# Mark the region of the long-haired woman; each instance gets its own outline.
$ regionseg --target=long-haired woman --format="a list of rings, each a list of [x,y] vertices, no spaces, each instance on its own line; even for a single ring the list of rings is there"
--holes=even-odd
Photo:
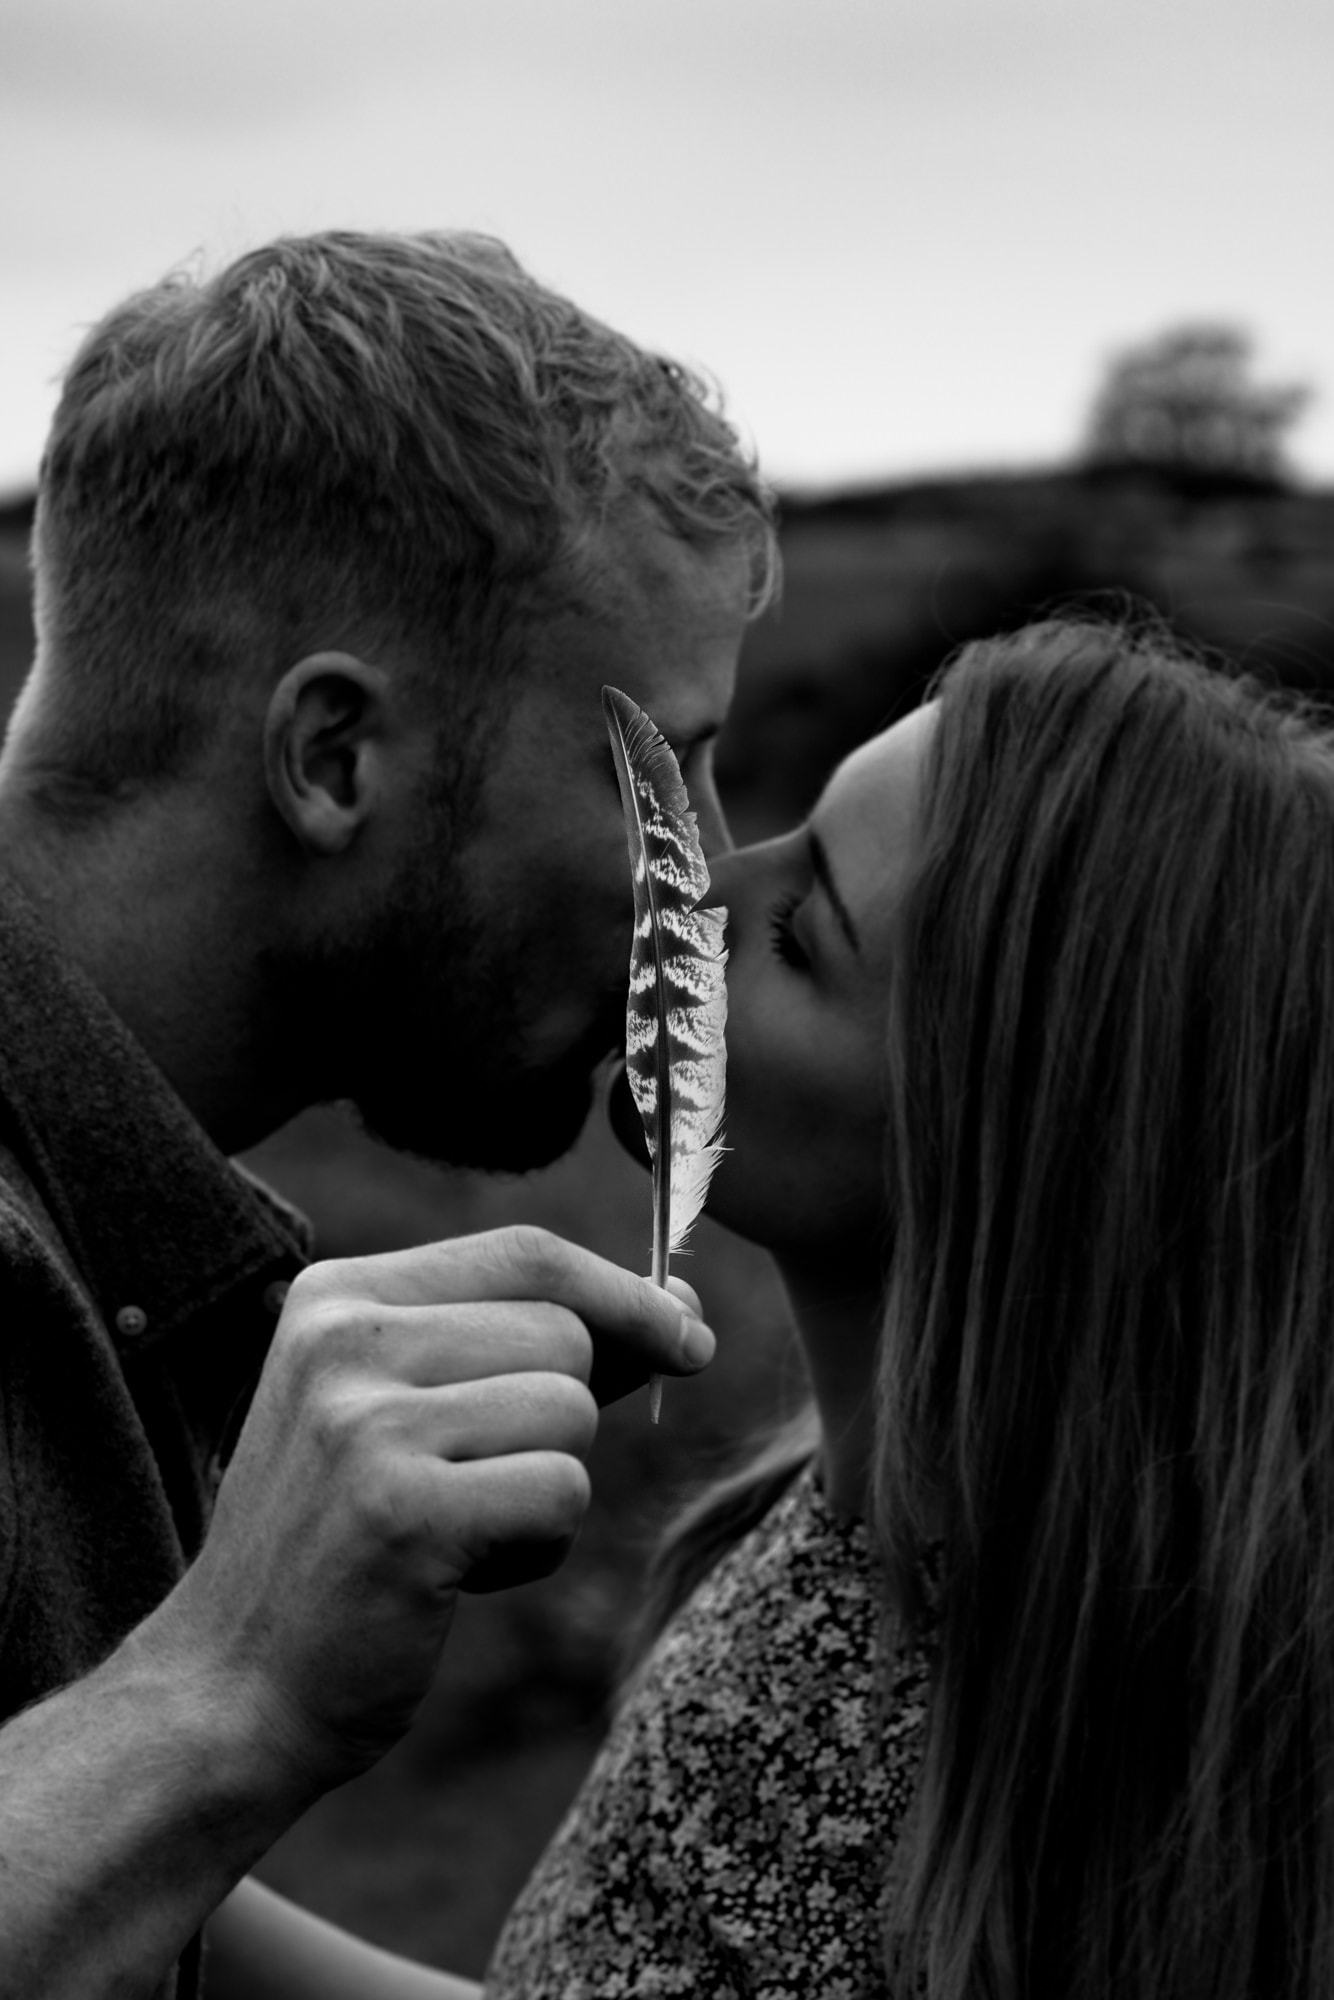
[[[1334,1991],[1334,747],[1309,718],[1179,654],[1156,633],[1058,622],[968,648],[921,709],[840,766],[806,826],[714,868],[731,921],[728,1155],[710,1205],[720,1219],[774,1249],[812,1379],[811,1424],[686,1518],[661,1562],[656,1599],[666,1622],[633,1681],[600,1761],[503,1935],[487,1991],[529,2000],[674,1992],[810,2000],[902,1991],[944,2000],[1326,2000]]]

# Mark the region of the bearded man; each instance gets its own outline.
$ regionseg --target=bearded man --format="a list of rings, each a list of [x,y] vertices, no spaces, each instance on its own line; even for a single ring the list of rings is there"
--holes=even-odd
[[[561,1558],[586,1504],[585,1453],[602,1393],[703,1364],[712,1347],[692,1297],[675,1298],[542,1231],[510,1230],[383,1257],[307,1266],[301,1221],[227,1161],[308,1104],[348,1098],[385,1139],[442,1160],[516,1170],[556,1158],[583,1124],[594,1066],[621,1038],[630,904],[618,795],[598,695],[610,680],[647,708],[677,751],[708,848],[726,840],[710,769],[745,621],[772,588],[776,560],[769,498],[731,431],[688,373],[639,349],[535,282],[487,238],[340,234],[275,243],[206,281],[178,276],[113,310],[71,365],[42,469],[34,543],[38,651],[0,759],[0,1781],[0,1991],[35,1996],[192,1995],[200,1990],[199,1931],[225,1897],[210,1994],[440,1997],[474,1989],[370,1951],[241,1878],[318,1793],[365,1768],[405,1730],[436,1669],[459,1583],[541,1573]]]

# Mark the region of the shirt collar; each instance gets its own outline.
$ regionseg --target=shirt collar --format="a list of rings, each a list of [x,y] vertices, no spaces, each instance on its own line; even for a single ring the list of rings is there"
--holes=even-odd
[[[174,1331],[248,1280],[292,1274],[308,1253],[308,1233],[302,1218],[229,1162],[212,1143],[146,1053],[91,982],[61,955],[32,908],[8,880],[0,878],[0,1114],[108,1325],[130,1313],[140,1337],[155,1340]]]

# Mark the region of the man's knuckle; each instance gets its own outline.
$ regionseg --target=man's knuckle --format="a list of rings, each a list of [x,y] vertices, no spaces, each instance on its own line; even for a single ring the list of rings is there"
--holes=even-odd
[[[347,1385],[326,1383],[308,1403],[305,1420],[308,1432],[321,1456],[328,1465],[344,1462],[365,1435],[369,1424],[364,1399]]]
[[[300,1323],[306,1314],[314,1310],[324,1291],[325,1281],[322,1267],[314,1263],[302,1269],[292,1279],[284,1299],[281,1320],[285,1328]]]
[[[509,1259],[540,1292],[556,1287],[568,1276],[572,1258],[571,1247],[559,1236],[542,1226],[533,1224],[513,1224],[507,1230]]]
[[[290,1365],[303,1378],[323,1373],[358,1343],[357,1319],[346,1299],[328,1293],[302,1300],[284,1321],[283,1336]]]
[[[427,1539],[425,1511],[400,1478],[392,1476],[390,1463],[382,1460],[368,1469],[359,1482],[358,1507],[367,1534],[377,1547],[391,1555],[403,1556],[422,1546]]]
[[[358,1266],[353,1259],[320,1259],[306,1265],[295,1274],[288,1288],[285,1303],[286,1311],[313,1305],[322,1300],[345,1297],[358,1288],[357,1277]]]

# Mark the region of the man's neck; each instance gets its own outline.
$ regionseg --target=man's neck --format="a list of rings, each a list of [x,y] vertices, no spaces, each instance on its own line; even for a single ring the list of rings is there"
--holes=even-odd
[[[176,800],[168,813],[139,805],[72,828],[60,827],[7,788],[0,792],[0,862],[47,926],[64,955],[78,967],[130,1029],[199,1122],[226,1153],[251,1145],[302,1107],[301,1082],[266,1043],[265,1029],[278,1023],[261,996],[262,962],[244,896],[205,815],[183,812]]]

